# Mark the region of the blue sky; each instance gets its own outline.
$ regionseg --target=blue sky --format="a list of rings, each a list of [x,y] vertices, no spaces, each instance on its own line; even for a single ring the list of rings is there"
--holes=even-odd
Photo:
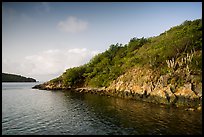
[[[40,81],[46,81],[58,76],[64,72],[68,68],[84,64],[95,55],[108,49],[110,45],[118,43],[127,44],[130,39],[134,37],[149,37],[156,36],[172,27],[180,24],[186,20],[194,20],[202,17],[202,2],[126,2],[94,2],[68,2],[64,3],[60,2],[19,2],[17,3],[7,2],[2,3],[2,72],[13,73],[35,78]]]

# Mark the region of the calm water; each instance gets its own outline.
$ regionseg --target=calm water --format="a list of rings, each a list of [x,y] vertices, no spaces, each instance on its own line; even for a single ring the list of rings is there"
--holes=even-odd
[[[93,135],[124,135],[163,134],[202,134],[202,112],[195,112],[172,108],[165,108],[167,107],[148,103],[140,102],[133,100],[128,100],[110,97],[89,94],[77,93],[69,91],[64,92],[62,91],[50,91],[31,89],[37,83],[2,83],[2,135],[11,134],[15,135],[24,134],[49,134],[86,135],[92,134]]]

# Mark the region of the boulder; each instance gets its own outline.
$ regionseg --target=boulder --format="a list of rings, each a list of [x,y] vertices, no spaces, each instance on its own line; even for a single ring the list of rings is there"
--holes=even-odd
[[[184,87],[182,87],[178,88],[174,94],[178,97],[182,97],[181,96],[185,98],[194,99],[198,98],[198,97],[191,89],[191,87],[192,89],[191,84],[185,84]]]
[[[141,87],[137,85],[133,85],[132,87],[132,91],[135,93],[139,94],[143,94],[144,93],[142,88]]]
[[[200,101],[199,97],[190,89],[192,88],[190,84],[185,84],[184,87],[182,87],[178,88],[174,94],[175,96],[176,94],[177,100],[176,105],[177,107],[182,106],[186,106],[195,107],[199,105],[201,101]]]
[[[175,102],[176,96],[171,92],[170,87],[171,86],[166,86],[168,87],[159,88],[155,88],[150,94],[151,101],[154,102],[156,101],[157,103],[168,104],[173,104]]]
[[[202,107],[200,106],[196,109],[200,111],[202,110]]]
[[[147,85],[146,83],[140,88],[144,91],[143,92],[145,91],[148,96],[151,92],[153,88],[152,85],[152,83],[148,83]]]
[[[176,97],[172,92],[170,86],[172,85],[168,85],[168,86],[164,88],[164,92],[166,93],[166,97],[169,102],[170,104],[171,102],[171,104],[175,102],[176,98]]]
[[[202,96],[202,83],[200,83],[194,86],[196,87],[193,89],[196,95],[201,98]]]

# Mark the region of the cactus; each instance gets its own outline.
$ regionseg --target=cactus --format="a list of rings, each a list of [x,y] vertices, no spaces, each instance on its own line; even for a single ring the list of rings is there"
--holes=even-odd
[[[168,68],[173,69],[174,69],[177,63],[177,61],[176,63],[173,57],[172,60],[166,60],[166,62],[168,66]]]
[[[190,56],[188,52],[186,55],[187,56],[180,58],[182,59],[177,58],[175,62],[175,59],[173,58],[170,60],[166,60],[167,65],[171,72],[171,73],[175,73],[173,72],[177,71],[175,70],[177,63],[179,67],[181,70],[181,66],[182,67],[186,68],[184,69],[187,76],[187,77],[190,76],[191,71],[190,70],[189,65],[192,61],[192,59],[194,55],[195,52],[191,51],[191,52]]]

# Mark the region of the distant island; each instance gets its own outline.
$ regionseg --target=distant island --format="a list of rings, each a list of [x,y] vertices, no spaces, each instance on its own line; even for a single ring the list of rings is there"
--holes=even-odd
[[[19,75],[12,74],[2,73],[2,82],[36,82],[36,80],[32,78],[27,78],[23,76]]]

